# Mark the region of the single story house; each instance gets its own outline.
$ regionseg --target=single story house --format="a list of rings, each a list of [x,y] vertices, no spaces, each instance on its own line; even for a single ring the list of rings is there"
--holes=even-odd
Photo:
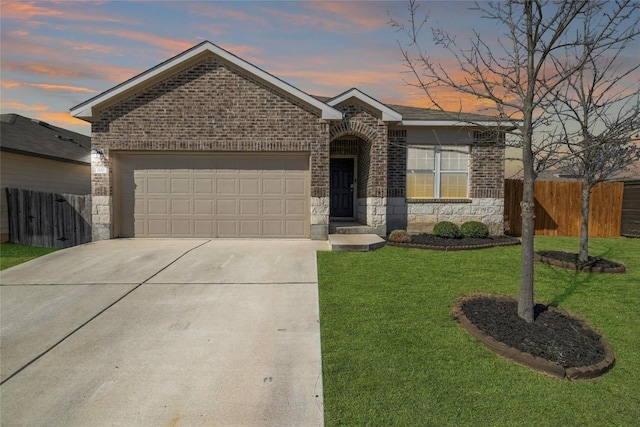
[[[1,184],[0,195],[0,231],[1,243],[10,240],[9,231],[6,188],[16,188],[36,191],[72,194],[91,194],[91,163],[90,156],[91,144],[90,137],[55,126],[42,121],[13,114],[1,114],[0,127],[0,180]]]
[[[478,220],[488,224],[493,233],[503,234],[504,148],[492,117],[470,114],[451,115],[428,109],[383,104],[355,88],[330,98],[311,96],[212,43],[206,41],[70,109],[73,116],[92,123],[92,191],[94,240],[121,237],[249,237],[326,239],[332,222],[347,220],[362,223],[367,230],[383,236],[395,228],[418,230],[443,220],[455,221]]]

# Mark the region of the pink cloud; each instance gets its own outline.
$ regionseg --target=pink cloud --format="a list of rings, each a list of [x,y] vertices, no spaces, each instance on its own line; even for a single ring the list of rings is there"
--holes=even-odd
[[[1,87],[6,88],[14,88],[19,87],[23,85],[21,82],[17,81],[9,80],[4,80],[4,79],[0,81]]]
[[[369,30],[373,30],[388,26],[388,17],[380,15],[376,7],[366,8],[359,4],[352,2],[310,2],[306,4],[309,8],[319,11],[329,13],[360,27]]]
[[[193,46],[192,42],[159,36],[153,34],[132,30],[113,28],[91,28],[87,27],[82,30],[91,34],[114,36],[125,39],[138,41],[164,49],[176,54],[188,49]]]
[[[86,128],[90,126],[87,122],[81,120],[74,117],[68,112],[60,112],[48,111],[37,114],[37,119],[62,127],[75,126],[82,126]]]
[[[348,24],[334,20],[319,17],[316,15],[291,13],[283,10],[269,8],[267,7],[260,7],[259,10],[280,19],[290,25],[311,28],[320,28],[325,30],[342,31],[347,30],[351,28]]]
[[[39,23],[33,18],[52,18],[61,20],[103,22],[120,23],[131,22],[131,21],[119,18],[115,18],[107,16],[98,13],[92,14],[83,13],[75,11],[73,12],[60,10],[43,6],[43,3],[29,2],[17,1],[19,2],[2,2],[2,11],[3,19],[10,19],[30,22],[35,24]],[[67,5],[71,3],[63,3]]]
[[[252,25],[269,26],[269,21],[263,17],[247,13],[237,10],[224,8],[220,4],[212,3],[192,3],[190,2],[186,4],[192,12],[197,15],[202,15],[226,21],[232,20],[233,21],[240,22]]]
[[[78,64],[68,62],[61,58],[58,62],[38,63],[19,61],[3,61],[2,67],[4,71],[9,71],[19,73],[26,73],[42,75],[52,78],[76,78],[105,79],[116,82],[121,82],[139,73],[141,70],[102,64],[90,63]]]
[[[50,91],[64,91],[86,93],[95,93],[96,91],[88,88],[76,86],[55,84],[47,84],[31,83],[28,85],[34,87]]]
[[[49,110],[49,106],[45,104],[26,104],[18,100],[12,99],[4,99],[4,98],[0,101],[1,103],[2,110],[9,111],[17,111],[40,112],[44,112]]]

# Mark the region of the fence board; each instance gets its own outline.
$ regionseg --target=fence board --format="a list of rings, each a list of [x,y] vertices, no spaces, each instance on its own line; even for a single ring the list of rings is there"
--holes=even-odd
[[[640,180],[635,181],[629,181],[624,183],[624,189],[621,224],[621,233],[623,236],[634,237],[640,237]]]
[[[39,192],[27,190],[7,188],[7,194],[10,238],[11,242],[34,246],[52,247],[63,248],[77,245],[91,241],[91,195],[75,195]]]
[[[535,234],[553,236],[579,236],[580,231],[581,201],[582,183],[574,181],[536,181],[535,186]],[[592,190],[590,201],[589,232],[590,237],[616,237],[620,235],[623,192],[624,187],[622,183],[611,182],[597,184]],[[505,215],[509,234],[521,235],[521,211],[520,204],[523,192],[523,182],[519,180],[505,180]]]

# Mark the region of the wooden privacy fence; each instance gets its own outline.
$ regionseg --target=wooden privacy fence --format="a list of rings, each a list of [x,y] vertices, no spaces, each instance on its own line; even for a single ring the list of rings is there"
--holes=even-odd
[[[40,192],[27,190],[7,188],[8,214],[9,220],[10,242],[34,246],[64,248],[86,243],[91,241],[91,196]]]
[[[535,181],[535,234],[553,236],[579,236],[580,232],[582,183],[574,181]],[[589,237],[620,237],[623,193],[624,183],[616,182],[598,183],[592,190],[590,202],[589,229]],[[505,180],[505,216],[508,234],[521,235],[521,209],[520,204],[523,192],[523,180]]]

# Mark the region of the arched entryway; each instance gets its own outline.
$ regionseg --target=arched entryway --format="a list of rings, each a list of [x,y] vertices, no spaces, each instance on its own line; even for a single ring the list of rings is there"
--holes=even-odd
[[[386,198],[377,196],[381,192],[386,192],[386,168],[379,167],[381,159],[374,157],[382,155],[379,151],[374,149],[376,142],[371,140],[367,135],[359,132],[351,131],[333,135],[330,144],[330,195],[329,200],[330,222],[330,232],[336,232],[336,227],[358,228],[362,232],[367,232],[382,235],[386,234],[386,219],[384,214]],[[384,189],[377,188],[381,184],[385,185]]]

